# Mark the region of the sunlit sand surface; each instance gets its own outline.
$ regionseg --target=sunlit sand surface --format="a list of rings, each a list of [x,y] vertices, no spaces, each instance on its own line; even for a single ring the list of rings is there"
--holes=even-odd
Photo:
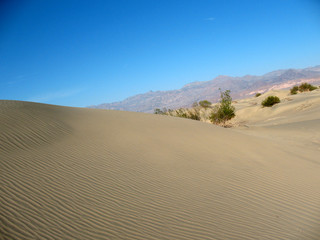
[[[266,95],[239,101],[236,105],[238,115],[233,121],[238,127],[225,129],[214,125],[192,120],[150,114],[104,110],[73,108],[18,101],[0,101],[0,178],[1,182],[0,197],[0,239],[222,239],[320,239],[320,90],[287,97],[287,92],[281,91],[276,92],[283,101],[271,108],[261,108],[259,104]]]

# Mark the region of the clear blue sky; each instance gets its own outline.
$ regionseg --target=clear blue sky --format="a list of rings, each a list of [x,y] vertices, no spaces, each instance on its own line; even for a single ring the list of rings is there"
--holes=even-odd
[[[210,80],[219,75],[241,76],[248,74],[260,75],[273,70],[287,68],[302,68],[320,64],[320,0],[154,0],[91,0],[37,0],[7,0],[0,3],[0,99],[10,99],[32,101],[69,106],[85,106],[121,100],[129,96],[149,91],[177,89],[190,82]]]

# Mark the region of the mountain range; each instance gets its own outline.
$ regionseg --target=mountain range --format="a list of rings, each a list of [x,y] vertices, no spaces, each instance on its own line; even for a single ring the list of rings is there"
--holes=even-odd
[[[274,89],[282,89],[289,88],[300,83],[305,82],[316,84],[320,84],[320,65],[302,69],[285,69],[273,71],[260,76],[251,75],[247,75],[240,77],[236,77],[221,75],[209,81],[193,82],[184,86],[180,89],[167,91],[149,91],[149,92],[132,96],[122,101],[110,103],[104,103],[97,105],[89,106],[89,108],[109,109],[139,112],[152,112],[157,108],[176,109],[182,107],[190,107],[195,101],[206,100],[216,102],[220,97],[220,93],[219,89],[223,90],[230,90],[233,99],[239,99],[253,95],[256,93],[262,93]]]

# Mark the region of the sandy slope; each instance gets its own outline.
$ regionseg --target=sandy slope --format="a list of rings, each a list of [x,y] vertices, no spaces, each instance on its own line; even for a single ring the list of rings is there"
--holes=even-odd
[[[319,125],[319,108],[313,108],[315,112],[308,112],[312,107],[299,110],[298,105],[287,111],[281,110],[281,105],[269,110],[274,119],[263,120],[258,117],[251,123],[243,117],[238,119],[250,126],[234,129],[226,129],[200,122],[166,116],[105,110],[71,108],[14,101],[0,101],[0,178],[1,182],[0,197],[0,239],[298,239],[320,239],[320,190]],[[294,121],[288,120],[283,116],[296,116]],[[302,136],[302,143],[295,143],[299,140],[298,133]],[[318,100],[310,99],[310,104]],[[244,112],[246,103],[242,102]]]
[[[242,132],[271,139],[274,141],[283,142],[279,144],[294,146],[294,145],[298,145],[306,149],[305,152],[308,153],[312,150],[317,151],[317,155],[319,155],[320,147],[320,89],[310,92],[300,93],[296,95],[290,95],[289,90],[277,90],[266,93],[257,98],[256,97],[240,100],[236,105],[236,116],[232,121],[232,123],[240,127],[241,130],[247,130]],[[262,100],[271,95],[278,96],[282,100],[280,104],[275,105],[271,108],[267,107],[264,108],[260,105]]]

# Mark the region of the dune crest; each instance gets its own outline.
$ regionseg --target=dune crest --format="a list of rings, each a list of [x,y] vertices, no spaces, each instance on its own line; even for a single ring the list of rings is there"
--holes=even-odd
[[[303,143],[294,145],[284,136],[290,136],[292,128],[300,132],[295,125],[319,129],[319,113],[314,115],[304,110],[296,110],[300,105],[290,106],[295,112],[304,111],[292,121],[284,121],[285,111],[280,110],[265,123],[257,117],[250,129],[226,129],[197,121],[150,114],[105,110],[72,108],[16,101],[0,101],[0,120],[1,124],[0,141],[0,177],[1,181],[0,198],[0,239],[320,239],[320,167],[319,152],[313,145],[307,153],[304,145],[312,142],[316,145],[320,142],[316,135],[309,139],[308,130],[303,137]],[[239,106],[239,121],[246,121],[242,115]],[[272,131],[279,134],[270,135],[263,135]],[[244,105],[248,102],[239,102]]]

